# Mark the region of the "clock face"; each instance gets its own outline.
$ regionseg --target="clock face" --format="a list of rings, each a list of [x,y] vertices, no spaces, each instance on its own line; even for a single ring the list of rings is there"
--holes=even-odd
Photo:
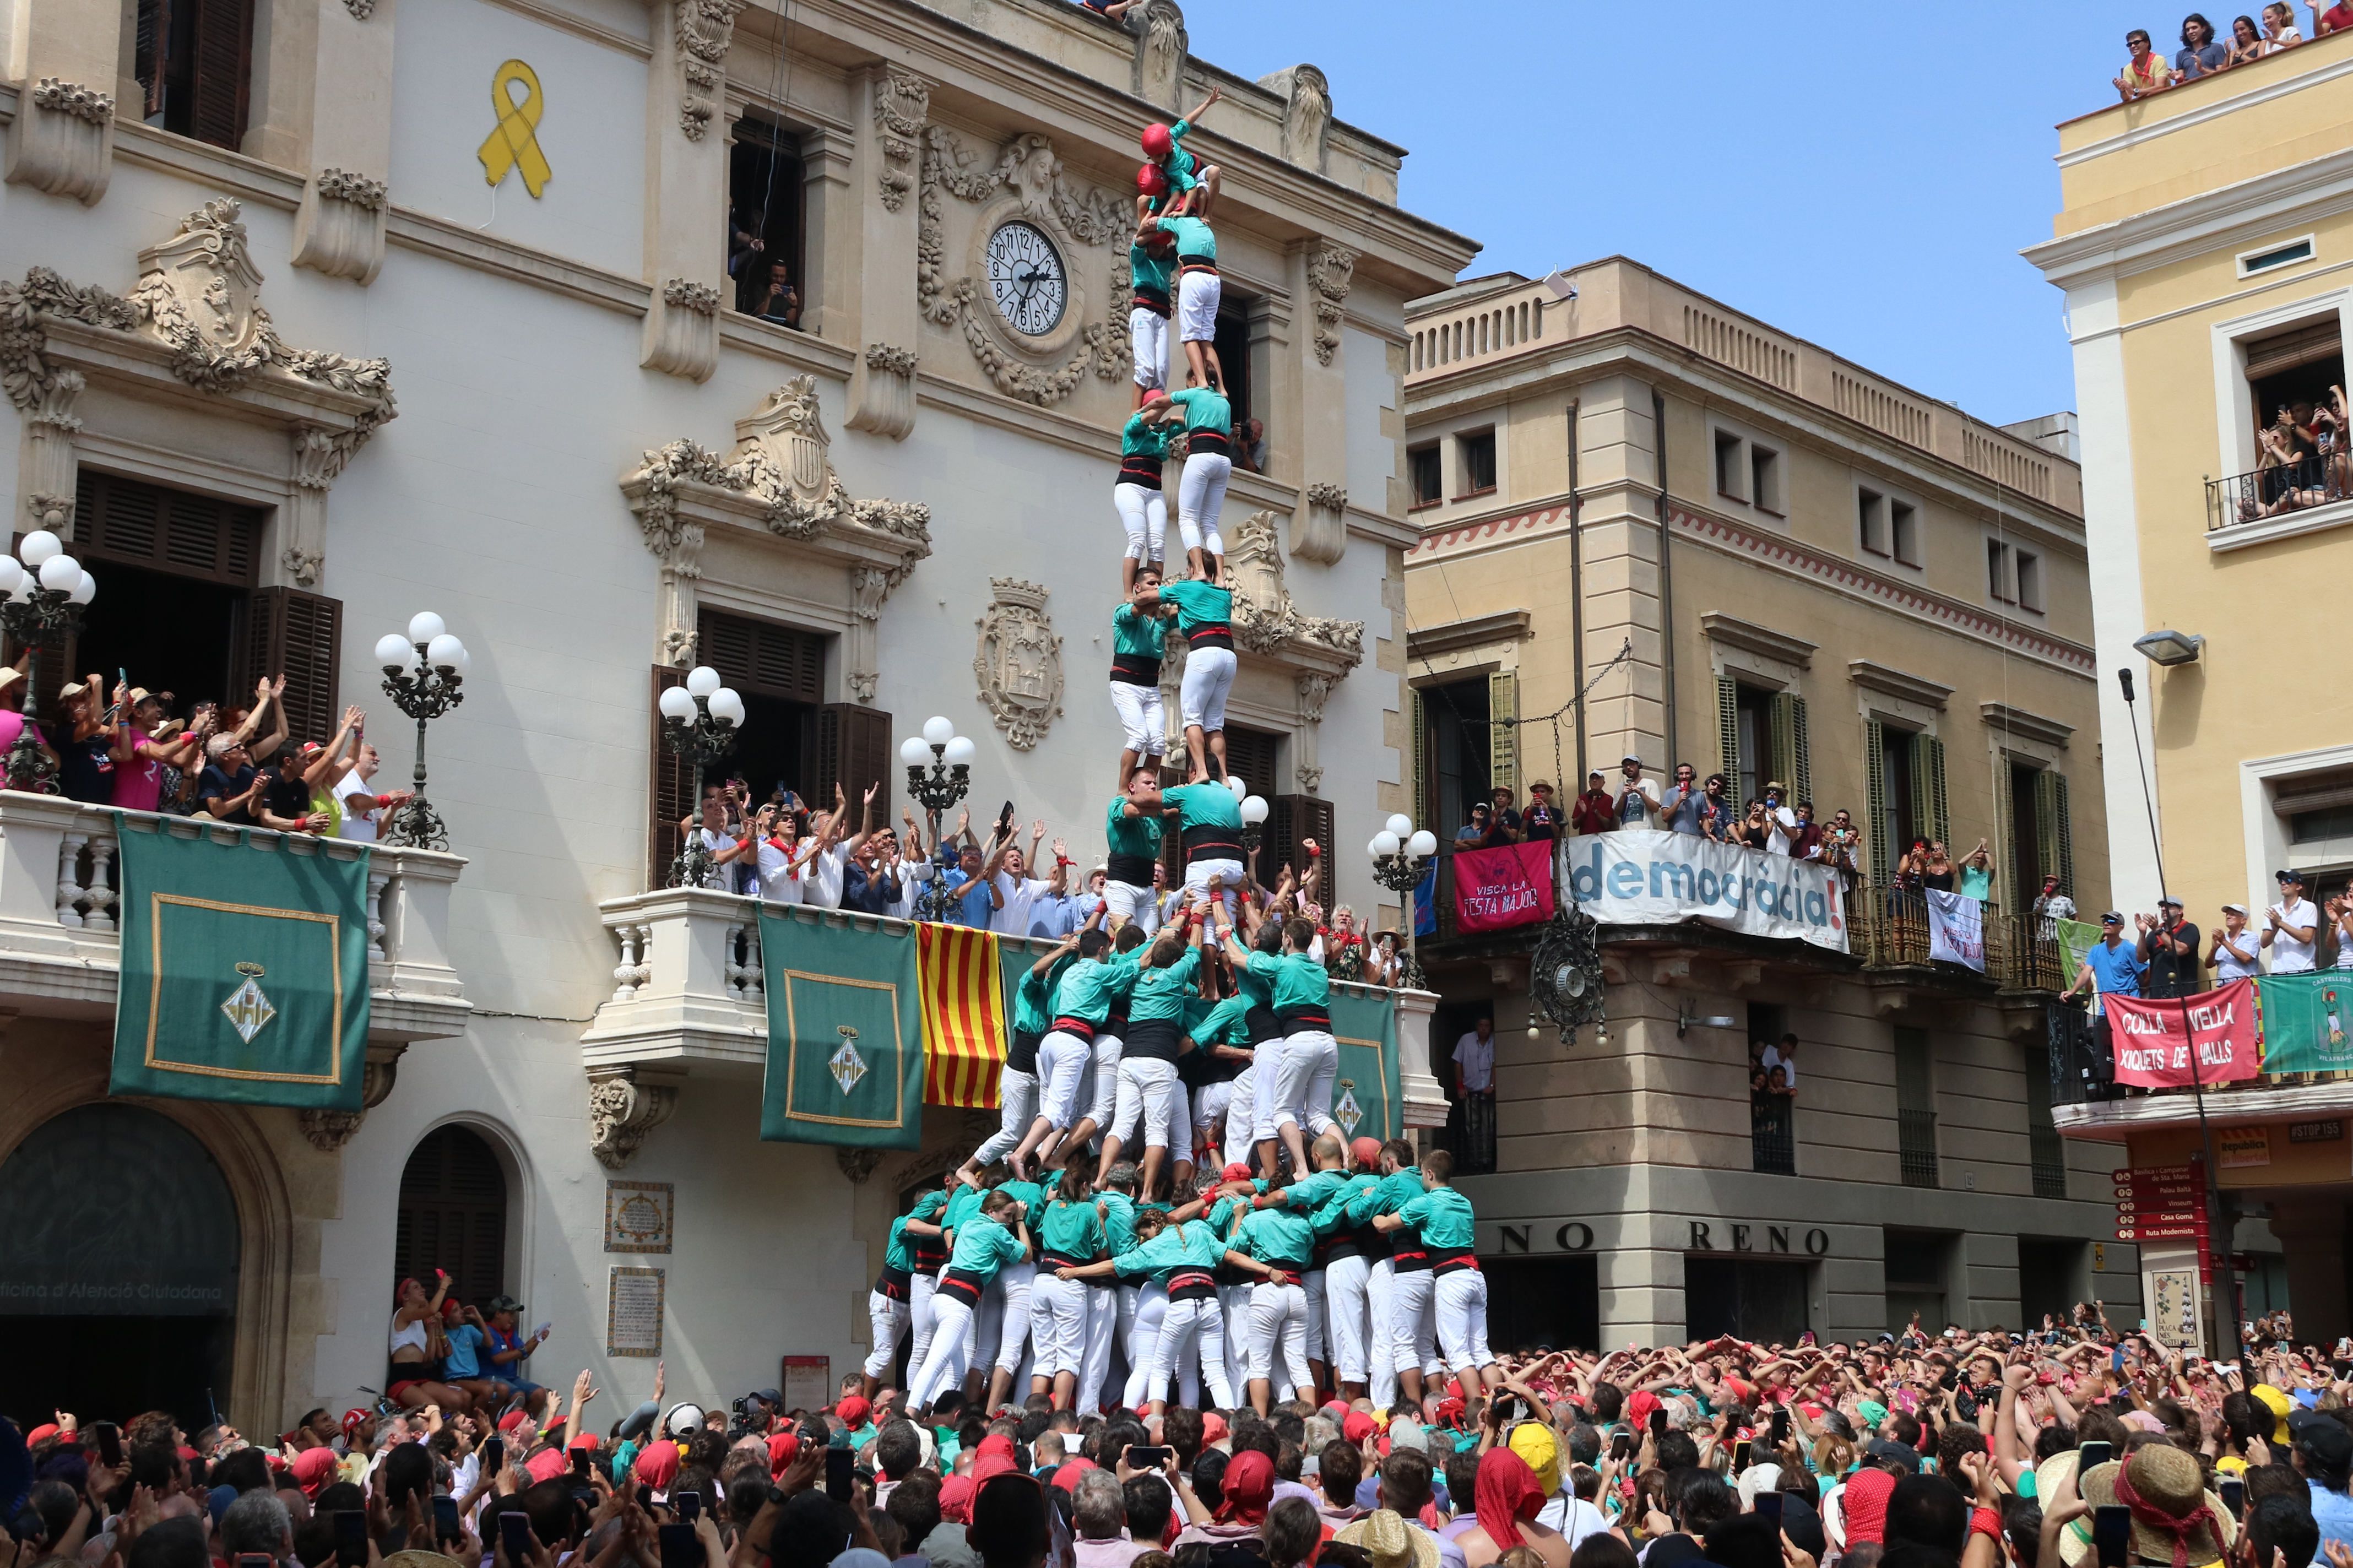
[[[1044,231],[1027,222],[1010,222],[1000,226],[989,239],[987,253],[988,280],[997,307],[1008,324],[1022,334],[1038,337],[1050,331],[1062,318],[1068,300],[1068,280],[1062,258]]]

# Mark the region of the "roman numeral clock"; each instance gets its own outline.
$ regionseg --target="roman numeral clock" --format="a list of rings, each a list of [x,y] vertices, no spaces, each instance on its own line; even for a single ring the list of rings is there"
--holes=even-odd
[[[1043,230],[1029,222],[1011,221],[1000,225],[990,237],[986,250],[987,273],[995,303],[1009,327],[1027,337],[1048,335],[1061,321],[1069,302],[1069,279],[1064,259],[1054,243]]]

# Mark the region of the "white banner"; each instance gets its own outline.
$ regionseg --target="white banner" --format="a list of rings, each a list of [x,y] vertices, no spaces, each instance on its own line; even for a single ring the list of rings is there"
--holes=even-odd
[[[1569,895],[1603,924],[1669,924],[1692,920],[1762,937],[1799,940],[1838,952],[1848,951],[1844,892],[1837,875],[1822,865],[1723,844],[1694,835],[1647,830],[1629,830],[1572,837],[1561,843],[1562,876]]]
[[[1930,934],[1930,960],[1953,963],[1983,973],[1986,967],[1982,902],[1973,898],[1949,891],[1926,889]]]

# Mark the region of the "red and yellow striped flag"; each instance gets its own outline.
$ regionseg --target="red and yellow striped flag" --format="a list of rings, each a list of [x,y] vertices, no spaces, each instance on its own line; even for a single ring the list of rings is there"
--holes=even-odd
[[[1000,1076],[1007,1047],[997,939],[992,931],[929,922],[918,924],[918,979],[924,1053],[924,1100],[927,1104],[962,1108],[995,1109],[998,1104]]]

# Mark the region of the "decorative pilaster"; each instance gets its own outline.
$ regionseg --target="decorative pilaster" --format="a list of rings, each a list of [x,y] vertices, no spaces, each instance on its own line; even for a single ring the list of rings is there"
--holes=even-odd
[[[655,1081],[635,1067],[591,1070],[589,1095],[592,1153],[608,1169],[618,1170],[626,1165],[652,1129],[668,1120],[677,1107],[678,1083]]]
[[[735,17],[747,0],[666,0],[670,26],[656,25],[647,105],[647,164],[649,197],[644,218],[644,277],[653,287],[641,338],[641,365],[701,384],[716,370],[725,250],[713,241],[726,220],[727,136],[709,133],[724,106],[724,62],[732,45]]]
[[[314,426],[296,426],[290,434],[291,490],[289,504],[280,511],[279,565],[288,583],[307,590],[315,587],[323,567],[327,496],[348,455],[339,452],[332,432]]]
[[[28,184],[49,195],[73,198],[92,205],[103,195],[111,174],[115,100],[111,93],[53,76],[43,78],[19,99],[19,115],[8,136],[5,178],[8,183]]]
[[[674,57],[681,77],[678,125],[688,141],[702,141],[723,100],[723,63],[731,47],[735,18],[748,0],[672,0]]]
[[[930,84],[923,79],[895,65],[885,65],[872,81],[871,93],[875,144],[881,156],[878,161],[878,199],[887,212],[898,213],[916,183],[916,166],[927,121]]]
[[[1348,497],[1345,488],[1328,481],[1308,484],[1292,522],[1289,551],[1293,557],[1328,564],[1337,563],[1345,554],[1347,543],[1345,515]]]
[[[1315,321],[1313,347],[1319,364],[1330,366],[1340,345],[1345,300],[1351,286],[1357,252],[1342,246],[1329,243],[1310,255],[1307,263],[1308,279],[1314,294],[1314,303]]]
[[[854,219],[856,148],[853,137],[823,127],[802,132],[798,142],[803,164],[805,229],[803,277],[798,280],[803,303],[802,330],[854,348],[860,334],[858,300],[873,296],[874,281],[857,278],[860,227]],[[900,341],[915,342],[911,331]]]
[[[912,432],[917,416],[914,383],[915,348],[921,338],[917,286],[922,173],[932,83],[895,64],[871,68],[860,82],[859,166],[873,172],[873,184],[854,191],[859,257],[858,333],[868,344],[849,385],[848,426],[902,441]]]
[[[878,623],[881,608],[892,583],[891,573],[876,565],[853,568],[849,575],[853,619],[846,641],[846,679],[854,701],[863,706],[872,706],[879,683]]]
[[[722,300],[717,287],[682,278],[671,278],[663,284],[647,323],[644,366],[700,383],[708,379],[716,369],[719,346],[718,316]]]
[[[699,635],[699,605],[700,555],[706,538],[702,524],[681,520],[672,537],[655,550],[661,562],[658,592],[658,612],[660,622],[660,657],[678,668],[689,668],[694,664]]]
[[[1323,772],[1319,759],[1320,727],[1326,701],[1335,682],[1335,677],[1317,670],[1300,673],[1296,679],[1298,726],[1294,772],[1302,792],[1312,795],[1319,794]]]
[[[1285,161],[1316,174],[1323,174],[1327,134],[1334,112],[1327,77],[1319,68],[1303,63],[1288,73],[1290,79],[1282,124],[1282,154]]]
[[[293,264],[364,284],[372,282],[384,262],[388,188],[385,180],[328,166],[308,182],[298,215]]]
[[[1174,114],[1181,110],[1179,100],[1189,43],[1182,11],[1174,0],[1145,0],[1137,42],[1133,81],[1135,95]]]
[[[914,350],[878,342],[869,344],[849,394],[853,411],[847,421],[848,426],[900,440],[911,434],[916,418],[915,374],[919,363]]]
[[[86,378],[79,372],[60,369],[45,384],[37,385],[31,405],[26,410],[26,439],[22,489],[26,510],[23,530],[46,529],[68,540],[74,540],[77,460],[74,438],[82,426],[77,411]]]

